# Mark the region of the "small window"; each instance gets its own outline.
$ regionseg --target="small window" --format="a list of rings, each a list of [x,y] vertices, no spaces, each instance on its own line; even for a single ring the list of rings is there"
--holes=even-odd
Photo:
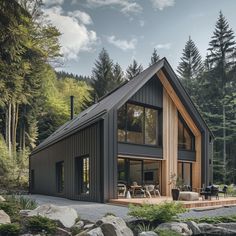
[[[32,169],[30,175],[30,186],[31,190],[34,190],[35,186],[35,173],[34,169]]]
[[[57,191],[58,193],[62,193],[64,190],[64,161],[56,163],[56,183]]]

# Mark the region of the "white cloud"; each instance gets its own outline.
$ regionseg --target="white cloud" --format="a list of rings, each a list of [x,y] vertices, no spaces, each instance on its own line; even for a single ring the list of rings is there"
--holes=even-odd
[[[151,0],[152,4],[155,9],[163,10],[164,8],[174,6],[175,2],[175,0]]]
[[[63,54],[66,59],[76,59],[81,51],[89,51],[92,49],[92,45],[96,43],[97,41],[97,37],[96,32],[87,29],[85,25],[81,23],[74,17],[65,14],[60,6],[44,9],[44,11],[52,25],[56,26],[58,29],[62,34],[60,38],[61,49],[61,53]]]
[[[64,0],[43,0],[43,3],[47,6],[58,5],[62,5],[64,2]]]
[[[142,6],[136,2],[135,2],[132,0],[87,0],[87,2],[88,6],[93,7],[101,7],[106,6],[115,7],[119,7],[120,11],[125,14],[134,13],[138,13],[142,12]]]
[[[92,24],[93,23],[91,17],[86,13],[79,10],[74,10],[76,11],[68,12],[68,14],[69,16],[77,18],[80,22],[86,25]]]
[[[145,23],[144,20],[140,20],[139,23],[140,26],[143,27],[144,27]]]
[[[111,44],[123,50],[123,51],[135,49],[136,47],[137,41],[138,40],[134,39],[129,40],[131,41],[118,39],[113,35],[108,37],[107,36],[107,41]]]
[[[157,49],[167,49],[167,50],[171,48],[171,43],[167,43],[163,44],[158,44],[154,47]]]

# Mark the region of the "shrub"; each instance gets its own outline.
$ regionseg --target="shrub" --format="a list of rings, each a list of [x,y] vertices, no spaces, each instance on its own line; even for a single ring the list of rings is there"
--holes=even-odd
[[[20,218],[19,212],[21,209],[19,205],[19,204],[12,202],[0,202],[0,209],[5,211],[10,217],[12,222],[18,222]]]
[[[187,210],[183,207],[182,203],[168,202],[164,202],[166,203],[156,204],[155,205],[149,204],[144,204],[140,206],[136,206],[132,205],[129,206],[129,215],[133,216],[139,219],[143,219],[148,221],[151,222],[155,222],[159,223],[168,222],[173,220],[178,217],[177,216],[178,214],[183,213]]]
[[[51,234],[55,233],[55,232],[57,228],[57,224],[52,220],[45,217],[39,216],[34,216],[30,218],[29,218],[27,223],[26,221],[26,228],[32,232],[34,233],[38,233],[43,232],[47,234]]]
[[[36,208],[37,206],[37,204],[35,200],[22,196],[11,195],[7,195],[5,196],[4,196],[7,202],[13,203],[19,205],[19,208],[22,209],[27,209],[32,210]]]
[[[155,231],[153,232],[155,232],[160,236],[180,236],[182,235],[174,231],[165,229],[155,229]]]
[[[142,223],[140,224],[139,224],[135,227],[137,227],[137,230],[139,233],[149,231],[154,231],[155,229],[155,227],[154,227],[149,224],[146,224]]]
[[[20,231],[21,229],[19,224],[12,223],[14,224],[4,224],[0,225],[0,236],[15,236],[20,234]]]

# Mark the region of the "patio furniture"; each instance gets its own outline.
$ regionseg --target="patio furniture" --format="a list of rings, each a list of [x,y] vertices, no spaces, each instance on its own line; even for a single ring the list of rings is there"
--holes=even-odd
[[[219,190],[219,193],[223,193],[225,198],[227,195],[228,186],[226,185],[225,184],[222,190]]]
[[[179,198],[179,200],[186,201],[195,201],[199,200],[199,193],[195,192],[187,191],[180,191]]]
[[[133,182],[133,185],[130,186],[132,194],[132,197],[134,197],[137,192],[139,192],[143,194],[145,197],[145,192],[142,186],[137,184],[137,182]]]
[[[125,184],[120,183],[119,182],[117,186],[118,196],[125,197],[126,196],[127,188]]]
[[[204,200],[210,199],[211,201],[211,197],[214,196],[217,198],[215,199],[219,199],[219,191],[218,187],[217,187],[213,185],[211,186],[206,187],[203,191],[200,192],[201,197],[202,195],[203,200],[206,199]]]
[[[145,193],[149,196],[147,197],[151,198],[153,193],[154,197],[156,197],[158,194],[159,198],[161,196],[159,191],[158,188],[155,187],[155,185],[145,185]]]

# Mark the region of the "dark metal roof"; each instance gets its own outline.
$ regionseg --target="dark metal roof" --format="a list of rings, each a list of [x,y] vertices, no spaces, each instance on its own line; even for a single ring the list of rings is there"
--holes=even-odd
[[[60,127],[52,134],[34,149],[32,153],[38,152],[39,150],[43,149],[76,132],[82,128],[87,126],[95,122],[100,119],[110,110],[115,107],[119,107],[123,104],[130,98],[146,83],[161,69],[164,68],[171,71],[168,73],[172,74],[170,78],[179,84],[178,88],[180,93],[185,93],[185,99],[189,100],[190,108],[194,110],[194,114],[202,121],[199,123],[206,125],[204,121],[191,101],[190,97],[187,94],[174,72],[165,58],[163,58],[142,72],[137,76],[128,82],[123,84],[101,99],[98,102],[82,112],[77,116]]]

